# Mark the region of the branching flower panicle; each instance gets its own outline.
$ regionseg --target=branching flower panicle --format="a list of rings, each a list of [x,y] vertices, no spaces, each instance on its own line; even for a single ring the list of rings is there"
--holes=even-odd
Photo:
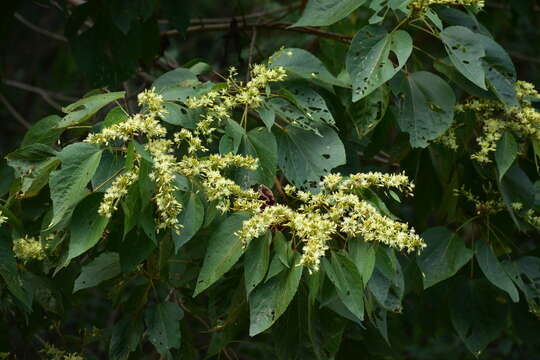
[[[21,238],[14,240],[13,245],[13,250],[15,257],[25,262],[31,260],[44,260],[47,256],[45,251],[47,247],[43,245],[39,238],[30,237],[27,235]]]
[[[455,110],[459,112],[470,111],[476,113],[482,125],[482,134],[477,139],[480,149],[470,157],[480,163],[488,163],[492,162],[490,154],[495,152],[498,142],[506,131],[510,131],[520,137],[536,141],[540,141],[540,113],[532,105],[532,100],[539,100],[540,96],[532,84],[521,81],[516,82],[516,93],[520,106],[509,107],[496,100],[482,99],[478,98],[470,100],[463,104],[457,106]]]
[[[0,226],[7,222],[8,218],[4,216],[2,210],[0,210]]]
[[[396,188],[408,193],[415,187],[404,174],[366,173],[368,174],[354,174],[346,179],[339,174],[329,174],[321,180],[321,192],[317,194],[298,190],[292,185],[285,186],[284,191],[289,196],[294,197],[302,203],[295,209],[280,204],[268,207],[243,223],[243,228],[236,233],[242,240],[246,244],[256,237],[260,236],[271,227],[278,225],[288,227],[295,236],[303,242],[303,253],[300,264],[306,266],[310,272],[318,270],[321,258],[328,248],[328,242],[333,238],[342,234],[347,235],[351,238],[360,237],[365,241],[377,241],[402,250],[412,251],[425,247],[424,241],[406,224],[396,221],[382,214],[372,205],[358,195],[358,190],[374,187]]]
[[[138,178],[139,168],[138,166],[134,166],[133,169],[122,174],[117,177],[106,191],[103,199],[101,203],[98,211],[100,215],[105,216],[110,218],[113,212],[117,210],[118,201],[123,197],[127,195],[129,188]]]
[[[485,5],[485,0],[413,0],[407,5],[411,8],[418,9],[422,9],[432,5],[460,6],[476,6],[482,9]]]

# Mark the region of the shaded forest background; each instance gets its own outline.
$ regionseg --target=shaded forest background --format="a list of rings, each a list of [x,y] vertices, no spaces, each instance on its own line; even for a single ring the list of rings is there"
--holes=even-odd
[[[224,72],[229,65],[245,69],[248,63],[262,61],[282,45],[301,47],[320,54],[329,66],[340,61],[341,52],[327,38],[332,38],[332,27],[315,35],[308,29],[286,30],[288,17],[298,15],[303,2],[259,0],[255,1],[229,1],[201,0],[194,1],[100,0],[85,1],[81,0],[36,0],[6,2],[0,15],[0,106],[0,153],[5,154],[17,146],[24,133],[31,124],[50,114],[61,114],[61,108],[94,88],[103,87],[113,90],[122,89],[133,95],[147,86],[157,75],[198,59],[207,63],[217,72]],[[478,17],[515,61],[519,77],[540,86],[539,30],[540,26],[540,6],[535,0],[504,1],[488,0],[486,11]],[[342,33],[347,31],[347,22],[334,25]],[[355,14],[349,21],[353,22],[363,14]],[[351,25],[351,36],[355,28]]]

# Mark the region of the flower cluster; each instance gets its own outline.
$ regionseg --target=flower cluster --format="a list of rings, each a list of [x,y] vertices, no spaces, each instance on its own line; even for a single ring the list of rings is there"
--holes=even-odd
[[[4,216],[1,210],[0,211],[0,226],[7,222],[8,218]]]
[[[502,199],[498,193],[494,191],[491,187],[484,186],[483,191],[488,197],[492,198],[488,200],[481,200],[480,197],[474,194],[469,190],[467,190],[463,187],[459,189],[454,189],[454,196],[460,196],[464,198],[475,206],[476,215],[481,216],[488,216],[497,214],[505,209],[505,205]]]
[[[127,194],[130,186],[138,179],[138,173],[139,169],[136,165],[132,170],[124,173],[120,175],[115,179],[111,185],[106,191],[103,199],[100,205],[99,210],[99,214],[110,218],[113,212],[117,210],[117,205],[119,200]]]
[[[460,6],[476,6],[481,8],[485,6],[485,0],[413,0],[407,5],[411,8],[418,9],[422,9],[429,6],[434,5]]]
[[[14,240],[13,245],[13,250],[15,257],[23,261],[36,260],[44,260],[46,257],[46,246],[42,244],[39,238],[29,237],[27,234],[25,237]]]
[[[209,151],[204,143],[210,143],[212,133],[222,120],[229,119],[234,108],[240,106],[244,107],[244,115],[250,109],[259,106],[263,98],[263,93],[269,82],[280,81],[285,78],[285,71],[281,68],[269,69],[263,65],[255,65],[251,70],[251,80],[244,83],[235,80],[236,70],[232,69],[227,80],[227,86],[197,98],[189,98],[186,104],[190,107],[203,107],[207,110],[198,123],[196,130],[192,131],[184,128],[169,136],[167,130],[160,122],[160,118],[166,113],[163,106],[163,99],[154,89],[145,91],[137,96],[142,112],[129,117],[124,121],[105,128],[98,133],[90,134],[85,141],[94,144],[107,146],[114,141],[126,142],[137,137],[146,137],[145,147],[152,159],[152,169],[148,177],[156,184],[153,199],[157,209],[157,230],[172,229],[179,232],[182,226],[177,219],[182,210],[182,205],[175,196],[179,189],[176,183],[176,176],[196,177],[208,200],[214,202],[220,211],[258,211],[262,203],[257,193],[250,189],[243,189],[233,181],[225,177],[221,172],[230,167],[238,167],[255,170],[258,164],[257,160],[251,157],[231,154],[219,155],[204,155]],[[105,194],[99,210],[101,215],[110,217],[117,208],[119,200],[127,194],[131,185],[137,181],[139,174],[140,156],[135,156],[133,168],[117,177]],[[187,153],[179,158],[177,154],[187,144]]]
[[[303,242],[303,253],[300,264],[306,266],[310,272],[318,270],[320,261],[328,247],[328,241],[337,236],[346,235],[350,238],[360,237],[365,241],[377,241],[402,250],[411,251],[425,247],[424,241],[406,224],[396,221],[382,214],[370,203],[359,195],[362,190],[371,187],[395,188],[408,192],[412,191],[413,185],[404,174],[395,175],[378,173],[369,173],[365,174],[354,174],[346,179],[339,174],[329,174],[321,180],[321,190],[318,194],[297,190],[294,186],[288,185],[284,189],[287,195],[293,196],[302,203],[295,209],[280,204],[268,207],[244,222],[243,228],[237,234],[245,244],[264,233],[270,227],[279,225],[289,228],[293,235]]]
[[[45,343],[43,347],[39,352],[45,355],[51,360],[85,360],[82,356],[77,353],[67,353],[66,351],[56,348],[55,346],[48,343]]]
[[[517,213],[521,213],[521,214],[526,222],[530,225],[538,229],[540,229],[540,216],[536,215],[534,210],[530,209],[523,211],[523,204],[519,202],[516,202],[512,204],[512,206],[513,210]]]
[[[215,126],[224,120],[230,118],[232,110],[236,107],[243,106],[244,112],[242,121],[245,121],[249,108],[256,109],[262,104],[267,86],[271,82],[283,81],[286,77],[286,73],[283,67],[270,68],[262,64],[256,64],[251,70],[251,79],[246,83],[236,80],[237,72],[235,68],[230,69],[228,78],[226,80],[227,86],[221,89],[208,92],[206,95],[200,97],[188,99],[187,104],[189,108],[205,108],[207,112],[204,119],[198,123],[197,132],[207,135],[215,131]]]
[[[498,101],[494,100],[476,98],[456,107],[456,111],[460,112],[469,111],[476,113],[478,118],[482,124],[482,134],[477,140],[480,150],[470,157],[481,163],[488,163],[492,161],[489,155],[496,150],[497,142],[502,138],[504,131],[510,131],[520,137],[540,141],[540,113],[532,105],[532,100],[540,100],[540,95],[532,84],[522,81],[518,81],[516,85],[516,92],[520,106],[509,107]]]

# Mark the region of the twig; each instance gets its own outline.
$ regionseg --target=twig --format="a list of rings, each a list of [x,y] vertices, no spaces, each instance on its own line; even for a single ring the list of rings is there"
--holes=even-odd
[[[5,79],[1,81],[7,85],[13,87],[23,90],[35,93],[41,96],[45,102],[57,110],[61,111],[62,109],[61,105],[54,101],[53,98],[63,101],[68,102],[73,102],[77,100],[76,98],[70,97],[59,93],[51,92],[41,88],[23,83],[13,80],[9,80]]]
[[[321,37],[333,39],[341,42],[348,43],[352,40],[352,36],[331,32],[310,27],[296,27],[292,28],[288,27],[293,23],[283,22],[274,22],[272,23],[263,23],[259,24],[255,23],[248,24],[240,23],[236,26],[240,29],[252,30],[256,28],[271,30],[277,30],[293,32],[305,33]],[[230,23],[224,23],[222,24],[215,24],[191,26],[187,29],[187,32],[212,31],[221,31],[230,29]],[[161,33],[161,36],[175,36],[180,33],[176,30],[169,30]]]
[[[31,128],[31,124],[26,121],[9,102],[0,92],[0,101],[4,104],[7,109],[17,121],[27,129]]]
[[[255,12],[244,16],[237,16],[225,18],[209,18],[191,19],[190,22],[191,25],[214,24],[227,23],[231,23],[234,19],[239,23],[243,23],[245,20],[263,17],[289,11],[289,13],[302,7],[301,2],[294,4],[289,6],[271,10]],[[167,20],[159,20],[159,24],[167,24],[170,22]]]
[[[67,40],[64,36],[57,34],[56,34],[45,29],[43,29],[37,26],[26,19],[21,15],[19,13],[15,13],[14,16],[16,19],[24,25],[38,33],[53,39],[64,42],[67,42]]]

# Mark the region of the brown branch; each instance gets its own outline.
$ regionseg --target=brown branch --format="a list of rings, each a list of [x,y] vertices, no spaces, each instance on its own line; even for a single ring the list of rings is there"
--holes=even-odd
[[[5,79],[1,81],[6,85],[23,90],[35,93],[41,96],[45,102],[54,108],[61,112],[62,106],[53,100],[54,99],[67,102],[73,102],[77,100],[76,98],[70,97],[59,93],[51,92],[41,88],[23,83],[13,80]]]
[[[352,40],[352,36],[331,32],[310,27],[299,27],[289,28],[293,23],[283,22],[276,22],[272,23],[263,23],[259,24],[255,23],[250,24],[246,23],[237,23],[237,28],[251,31],[255,28],[271,30],[277,30],[293,32],[305,33],[321,37],[333,39],[341,42],[348,43]],[[230,29],[230,23],[224,23],[222,24],[214,24],[190,26],[187,30],[187,32],[214,31],[222,31]],[[161,33],[161,36],[175,36],[180,33],[176,30],[169,30]]]
[[[246,20],[259,18],[272,15],[277,14],[284,12],[291,12],[301,8],[301,2],[277,9],[256,12],[244,15],[245,16],[239,16],[220,18],[207,18],[191,19],[190,22],[191,25],[214,24],[226,23],[230,23],[234,20],[239,23],[243,23]],[[167,20],[159,20],[159,24],[167,24],[170,22]]]
[[[25,120],[23,116],[14,108],[4,96],[0,92],[0,102],[3,103],[6,108],[17,121],[27,129],[31,128],[31,124]]]
[[[67,40],[64,36],[57,34],[56,34],[45,29],[43,29],[37,26],[26,19],[21,15],[19,13],[15,13],[14,16],[18,21],[32,30],[38,33],[53,39],[64,42],[67,42]]]

